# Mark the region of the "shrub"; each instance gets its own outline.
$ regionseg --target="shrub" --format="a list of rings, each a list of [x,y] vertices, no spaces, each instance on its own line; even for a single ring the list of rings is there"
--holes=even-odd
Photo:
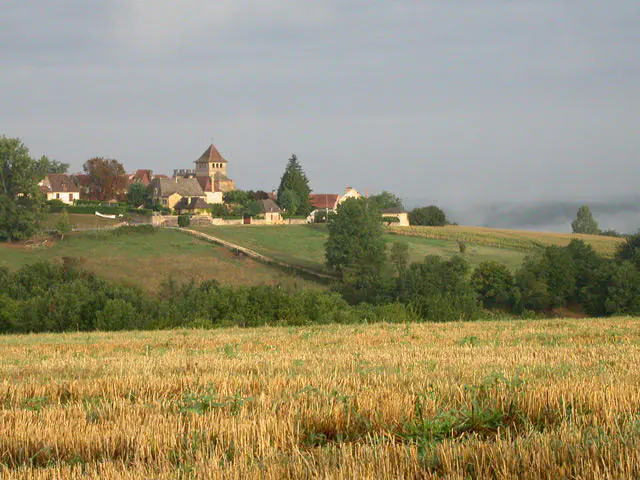
[[[443,210],[435,205],[425,207],[417,208],[409,212],[409,220],[411,225],[420,226],[443,226],[448,223],[446,216]]]
[[[63,211],[67,206],[65,203],[58,199],[51,199],[53,200],[48,200],[46,203],[46,210],[50,213],[59,213]]]
[[[473,320],[479,315],[479,306],[476,294],[466,277],[469,268],[467,263],[462,257],[456,257],[446,261],[437,256],[428,256],[423,263],[413,263],[397,280],[396,294],[399,301],[412,307],[417,314],[424,319],[435,321]]]
[[[190,226],[191,220],[191,216],[188,214],[183,214],[178,216],[178,226],[181,227],[186,227]]]

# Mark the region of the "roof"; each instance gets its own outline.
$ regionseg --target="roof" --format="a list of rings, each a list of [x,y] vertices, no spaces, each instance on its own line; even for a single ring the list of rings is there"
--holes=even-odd
[[[214,175],[214,180],[217,181],[230,181],[230,178],[220,172],[216,172]]]
[[[194,163],[199,163],[218,162],[227,163],[227,161],[219,152],[213,144],[211,144],[199,158]]]
[[[265,213],[282,213],[282,211],[278,205],[271,199],[261,199],[263,200],[258,200],[258,203],[262,212]]]
[[[80,191],[78,187],[69,175],[65,174],[49,174],[45,177],[49,185],[49,191],[52,192],[79,193]]]
[[[204,177],[196,177],[197,180],[199,184],[204,192],[210,192],[214,191],[213,188],[211,180],[212,179],[208,176]]]
[[[175,193],[185,197],[204,197],[204,192],[196,178],[185,178],[178,177],[171,179],[155,178],[152,183],[153,195],[161,197],[167,197]]]
[[[336,206],[339,196],[340,195],[334,194],[310,194],[310,201],[312,206],[317,209],[334,209]]]
[[[201,198],[192,198],[189,201],[186,197],[182,197],[174,206],[174,209],[179,210],[209,209],[209,205]]]
[[[406,213],[406,212],[403,208],[399,207],[391,207],[393,208],[384,209],[382,212],[382,214],[397,214]]]

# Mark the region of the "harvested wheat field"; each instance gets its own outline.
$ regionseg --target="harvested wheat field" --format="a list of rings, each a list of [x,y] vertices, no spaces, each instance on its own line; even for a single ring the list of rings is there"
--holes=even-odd
[[[596,320],[503,321],[443,324],[388,324],[309,327],[9,336],[0,336],[0,478],[298,478],[638,478],[640,470],[640,320],[630,318]]]

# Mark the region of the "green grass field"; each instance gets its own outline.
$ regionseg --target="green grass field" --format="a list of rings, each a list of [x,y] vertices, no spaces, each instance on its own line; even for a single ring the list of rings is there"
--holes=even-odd
[[[254,250],[268,257],[291,264],[322,271],[324,267],[324,249],[328,234],[326,226],[306,225],[296,226],[229,226],[199,227],[195,229],[203,232]],[[458,253],[459,248],[455,240],[445,240],[386,234],[385,238],[390,242],[403,242],[409,245],[410,260],[416,262],[421,261],[426,255],[438,255],[449,258]],[[527,253],[520,250],[483,245],[469,244],[465,255],[473,266],[487,260],[497,260],[514,269],[519,266]]]
[[[94,215],[82,214],[68,214],[69,220],[73,228],[82,229],[92,229],[111,228],[120,222],[118,220],[106,219]],[[45,227],[55,227],[61,214],[47,214],[41,224]]]
[[[45,247],[31,247],[19,244],[0,243],[0,264],[15,270],[23,265],[41,261],[61,262],[64,257],[72,257],[85,269],[107,279],[137,285],[153,293],[162,282],[170,277],[177,281],[188,281],[193,278],[197,281],[213,279],[227,285],[280,285],[286,288],[322,288],[314,282],[305,280],[245,257],[237,257],[226,249],[194,238],[178,231],[161,229],[150,235],[139,234],[116,236],[108,232],[82,232],[69,234],[63,241],[51,242]]]

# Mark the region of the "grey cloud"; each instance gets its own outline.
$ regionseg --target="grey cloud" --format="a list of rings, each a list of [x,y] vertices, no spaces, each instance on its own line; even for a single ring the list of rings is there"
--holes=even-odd
[[[640,107],[640,4],[633,0],[605,4],[599,1],[495,1],[295,2],[214,2],[154,2],[155,11],[132,11],[137,2],[66,3],[12,2],[4,6],[1,28],[0,132],[22,137],[36,154],[45,153],[71,163],[77,170],[90,155],[111,155],[123,161],[128,169],[148,166],[164,173],[193,161],[212,138],[230,162],[230,174],[243,188],[269,188],[276,184],[289,154],[297,152],[317,191],[338,191],[348,185],[373,191],[389,189],[405,197],[418,197],[454,207],[500,202],[597,199],[637,191]],[[17,28],[28,19],[30,29]]]

